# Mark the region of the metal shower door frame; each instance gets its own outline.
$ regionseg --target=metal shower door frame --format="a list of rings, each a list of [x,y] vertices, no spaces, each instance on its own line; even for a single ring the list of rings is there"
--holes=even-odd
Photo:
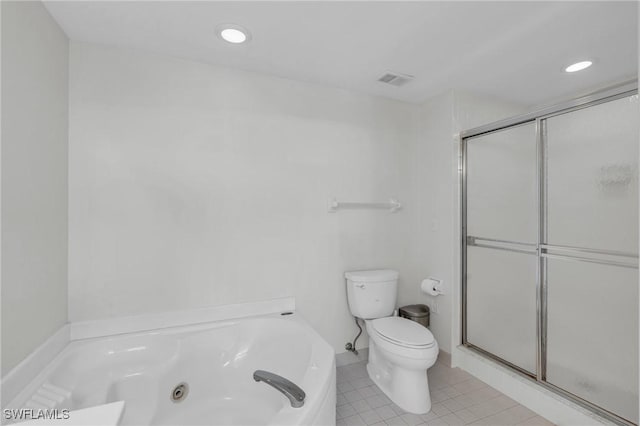
[[[547,337],[547,258],[557,258],[582,262],[590,262],[638,269],[638,254],[606,250],[598,250],[547,244],[547,206],[546,157],[546,120],[552,117],[638,94],[638,81],[634,80],[593,94],[541,109],[536,111],[467,130],[460,133],[461,149],[460,190],[461,257],[461,305],[462,344],[470,349],[504,365],[536,383],[609,420],[621,425],[630,426],[635,424],[623,418],[546,381]],[[524,124],[535,124],[536,141],[537,231],[537,241],[535,245],[518,242],[471,236],[467,235],[467,187],[468,153],[467,144],[469,139],[512,128]],[[469,342],[467,331],[467,246],[473,246],[518,252],[537,255],[536,276],[536,372],[533,374]],[[614,261],[610,259],[596,259],[595,255],[629,258],[629,262]]]

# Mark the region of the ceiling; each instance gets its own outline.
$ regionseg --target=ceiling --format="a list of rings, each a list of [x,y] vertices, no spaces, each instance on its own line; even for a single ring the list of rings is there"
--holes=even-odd
[[[596,87],[637,77],[638,64],[638,2],[461,2],[449,1],[405,2],[401,1],[367,2],[299,1],[295,2],[195,1],[82,1],[78,2],[52,1],[44,4],[72,40],[140,49],[209,63],[383,96],[410,102],[419,102],[451,88],[468,90],[527,105],[536,105]],[[248,28],[253,39],[245,45],[232,45],[217,38],[215,28],[220,23],[235,23]],[[386,85],[376,80],[387,71],[413,75],[416,79],[402,87]],[[586,58],[595,62],[591,68],[574,74],[564,73],[565,66]]]

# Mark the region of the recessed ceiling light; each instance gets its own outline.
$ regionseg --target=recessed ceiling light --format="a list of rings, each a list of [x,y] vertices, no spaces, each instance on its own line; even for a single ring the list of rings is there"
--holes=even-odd
[[[217,32],[220,38],[227,42],[234,44],[239,44],[244,43],[250,40],[250,33],[244,28],[238,25],[232,24],[225,24],[217,26]]]
[[[565,72],[570,73],[571,73],[583,70],[591,66],[592,65],[592,61],[583,61],[572,64],[565,69]]]

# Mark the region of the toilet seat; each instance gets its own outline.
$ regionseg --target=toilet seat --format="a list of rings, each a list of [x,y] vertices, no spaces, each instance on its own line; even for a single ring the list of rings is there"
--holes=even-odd
[[[436,344],[433,335],[428,329],[413,321],[399,317],[385,317],[371,321],[371,327],[378,337],[392,344],[406,348],[421,349],[427,349],[432,347]]]

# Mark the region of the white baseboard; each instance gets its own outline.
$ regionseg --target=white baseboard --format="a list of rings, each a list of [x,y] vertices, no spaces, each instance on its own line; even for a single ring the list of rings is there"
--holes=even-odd
[[[295,299],[291,297],[264,301],[217,306],[197,309],[150,314],[76,322],[71,323],[71,340],[75,340],[121,334],[138,332],[224,320],[228,320],[295,310]]]
[[[615,425],[605,419],[549,390],[523,377],[511,370],[464,347],[460,346],[455,349],[455,359],[459,367],[545,418],[558,425],[575,425],[588,426]]]
[[[66,347],[70,340],[70,326],[65,324],[2,378],[1,385],[1,406],[4,407],[17,396],[19,392],[27,386],[55,357],[59,353]]]
[[[452,358],[450,353],[440,349],[437,361],[438,362],[450,368],[452,367]]]
[[[367,348],[362,349],[358,349],[358,356],[351,352],[345,352],[336,354],[336,366],[338,367],[368,360],[368,355],[369,349]]]
[[[358,355],[352,354],[354,353],[348,351],[336,354],[336,366],[338,367],[368,360],[368,356],[369,348],[358,349]],[[445,351],[440,350],[438,358],[438,362],[439,362],[451,368],[451,354]]]

